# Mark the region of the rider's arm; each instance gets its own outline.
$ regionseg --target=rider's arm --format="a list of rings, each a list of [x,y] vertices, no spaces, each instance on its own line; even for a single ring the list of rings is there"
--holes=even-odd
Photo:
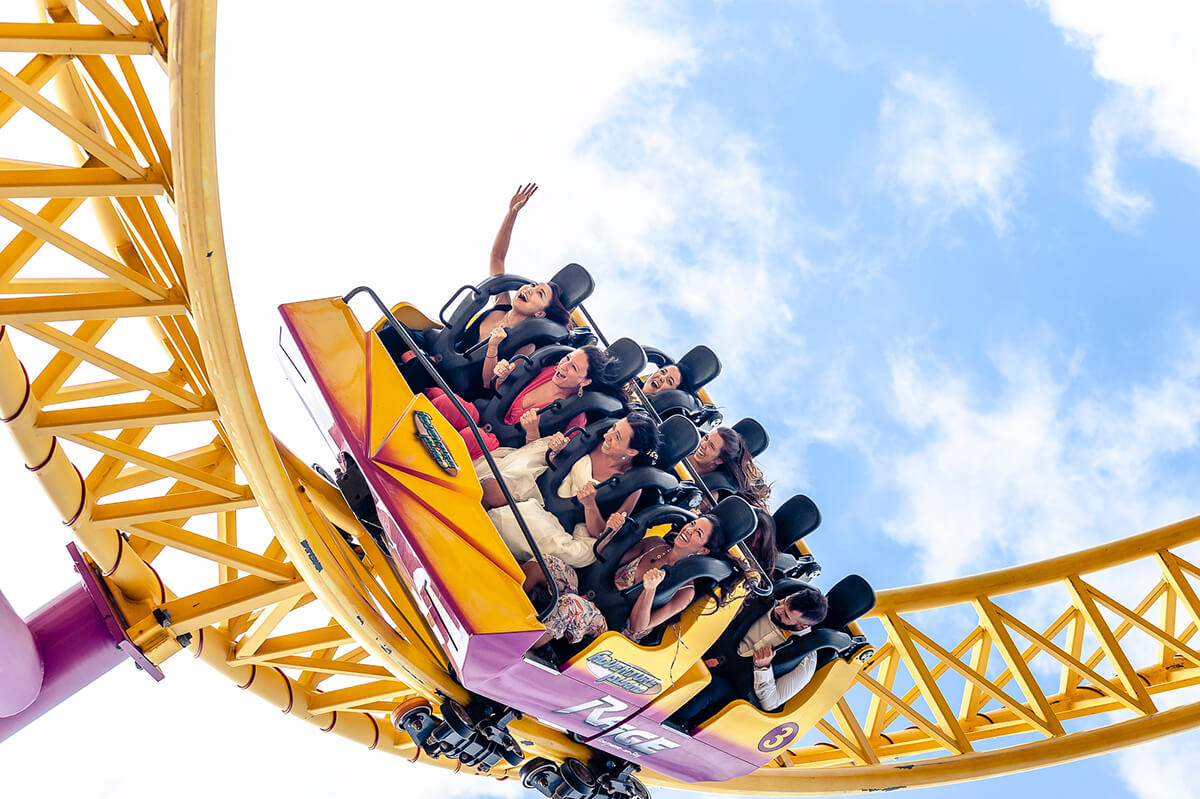
[[[510,205],[495,239],[491,250],[489,274],[493,276],[505,274],[505,262],[511,239],[513,229],[518,213],[537,189],[536,184],[528,184],[519,188],[510,200]],[[497,295],[496,302],[509,302],[508,294]]]
[[[630,631],[636,635],[640,636],[671,618],[685,609],[691,602],[695,594],[694,586],[688,585],[679,589],[671,599],[661,607],[651,610],[648,622],[644,629],[634,629],[632,614],[629,625]]]
[[[777,678],[774,676],[770,663],[764,668],[755,668],[753,678],[754,692],[761,708],[767,711],[775,711],[796,694],[810,681],[816,669],[817,651],[806,654],[795,669]]]

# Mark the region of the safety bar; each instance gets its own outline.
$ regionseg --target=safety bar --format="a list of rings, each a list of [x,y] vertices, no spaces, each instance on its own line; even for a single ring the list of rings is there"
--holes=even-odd
[[[741,556],[750,567],[746,572],[753,592],[761,596],[770,596],[773,592],[773,585],[769,575],[749,550],[738,547]],[[712,507],[716,506],[717,502],[713,494],[694,467],[685,457],[680,463]],[[663,420],[644,393],[636,377],[627,384],[641,402],[645,410],[657,424],[661,424]],[[608,340],[584,305],[580,303],[577,307],[606,348],[610,345]]]
[[[521,354],[517,354],[508,359],[510,364],[512,364],[514,369],[517,362],[523,361],[532,364],[532,360],[527,355]],[[494,391],[497,387],[497,379],[494,375],[490,387]]]
[[[445,317],[445,312],[456,299],[461,295],[463,291],[469,289],[473,291],[477,291],[476,287],[470,284],[466,284],[457,289],[439,311],[439,319],[446,328],[450,327],[450,323]],[[356,292],[367,287],[359,287],[346,296],[351,296]],[[377,296],[375,301],[379,302]]]
[[[461,401],[433,366],[406,328],[397,320],[390,310],[369,286],[358,286],[343,297],[342,301],[348,305],[351,299],[362,292],[369,295],[414,355],[416,359],[467,422],[473,435],[522,532],[539,566],[547,580],[547,586],[551,593],[552,600],[548,607],[536,613],[538,621],[543,622],[548,618],[559,598],[558,588],[535,541],[494,461],[478,427],[466,410]]]

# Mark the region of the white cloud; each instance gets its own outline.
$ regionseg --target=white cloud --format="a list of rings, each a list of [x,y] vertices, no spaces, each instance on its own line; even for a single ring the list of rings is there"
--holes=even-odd
[[[1191,515],[1195,507],[1185,477],[1165,467],[1171,455],[1194,448],[1200,436],[1200,339],[1190,334],[1173,366],[1160,378],[1124,391],[1102,390],[1091,385],[1082,371],[1050,364],[1041,352],[1004,351],[993,356],[999,387],[986,391],[949,369],[905,351],[891,357],[892,415],[915,442],[879,456],[874,465],[882,481],[902,495],[899,511],[882,523],[886,533],[920,551],[926,579],[940,579],[1046,557],[1135,533]]]
[[[897,77],[880,107],[879,131],[880,147],[879,177],[890,190],[919,211],[942,221],[961,210],[982,211],[998,234],[1006,229],[1021,187],[1018,172],[1019,152],[1015,144],[998,135],[985,112],[969,101],[951,81],[904,71]]]
[[[1136,747],[1121,753],[1117,760],[1118,770],[1128,789],[1139,799],[1197,799],[1200,795],[1200,789],[1195,780],[1195,764],[1200,761],[1200,736],[1192,732]]]
[[[1133,4],[1114,0],[1037,0],[1072,44],[1092,52],[1095,75],[1114,86],[1113,94],[1101,107],[1092,125],[1093,168],[1088,180],[1098,211],[1119,225],[1128,226],[1149,210],[1149,200],[1121,186],[1116,176],[1119,144],[1126,138],[1144,145],[1151,153],[1168,156],[1200,170],[1200,48],[1200,6],[1190,0],[1155,0]]]
[[[1139,131],[1139,125],[1136,121],[1138,101],[1127,93],[1118,93],[1105,102],[1093,119],[1090,132],[1093,155],[1092,169],[1087,178],[1087,186],[1094,206],[1102,215],[1120,229],[1132,230],[1147,212],[1152,211],[1153,203],[1148,196],[1124,186],[1118,176],[1119,158],[1118,150],[1124,138]]]

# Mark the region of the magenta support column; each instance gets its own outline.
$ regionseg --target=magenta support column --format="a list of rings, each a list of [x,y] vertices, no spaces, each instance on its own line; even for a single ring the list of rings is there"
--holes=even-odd
[[[28,705],[14,714],[0,719],[0,741],[4,740],[106,673],[119,663],[130,658],[156,679],[162,679],[161,671],[136,650],[125,634],[125,624],[103,585],[72,544],[68,548],[83,583],[62,594],[35,612],[24,624],[36,647],[42,669],[39,691]],[[10,639],[0,634],[0,645],[7,646]],[[29,690],[28,680],[14,694]],[[18,633],[14,638],[19,644],[22,636]]]
[[[4,596],[0,593],[0,718],[11,716],[23,711],[37,698],[42,684],[43,664],[32,632]]]
[[[44,669],[40,692],[32,703],[21,712],[0,720],[0,742],[107,672],[126,658],[84,587],[80,585],[64,593],[34,613],[28,621],[28,627],[37,643]]]

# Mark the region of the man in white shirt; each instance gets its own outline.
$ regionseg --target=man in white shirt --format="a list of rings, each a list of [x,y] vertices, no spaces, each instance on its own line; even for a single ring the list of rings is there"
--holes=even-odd
[[[761,709],[774,712],[804,687],[815,673],[817,652],[807,653],[795,668],[777,676],[771,668],[777,649],[793,637],[806,634],[810,627],[823,621],[828,610],[826,597],[814,586],[805,586],[764,608],[765,601],[748,600],[730,628],[714,646],[705,661],[712,674],[710,685],[676,713],[671,719],[684,729],[690,729],[718,711],[734,699],[754,697]],[[745,624],[746,614],[758,615],[752,623]]]

